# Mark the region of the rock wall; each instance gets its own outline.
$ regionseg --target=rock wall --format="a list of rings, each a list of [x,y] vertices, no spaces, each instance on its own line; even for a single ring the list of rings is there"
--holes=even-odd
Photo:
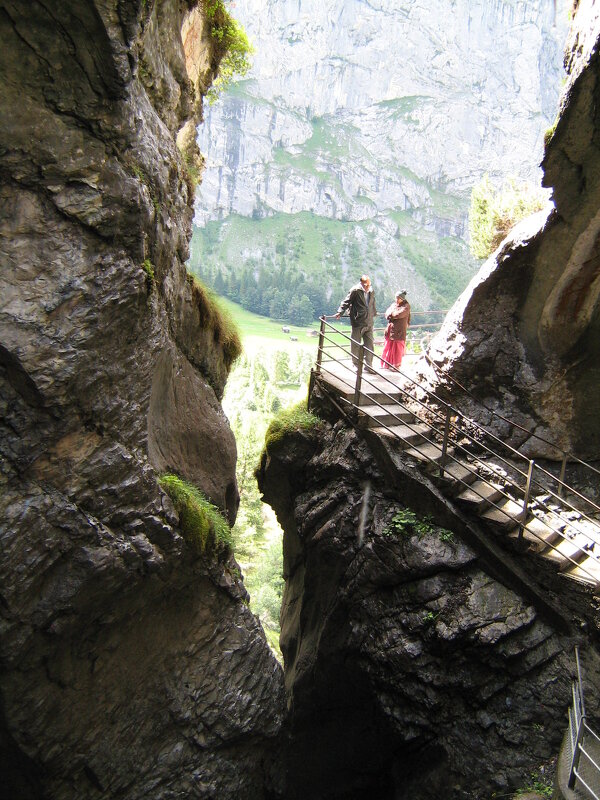
[[[339,421],[309,433],[295,433],[267,447],[258,482],[284,529],[284,567],[286,582],[282,613],[282,648],[290,713],[290,745],[287,755],[288,797],[306,800],[371,797],[381,800],[431,800],[504,796],[531,783],[531,774],[547,768],[558,751],[565,728],[575,641],[583,645],[587,686],[596,686],[599,677],[598,618],[584,592],[545,571],[542,565],[502,553],[445,499],[411,461],[397,452],[391,459],[346,424]],[[393,517],[407,507],[429,521],[421,531],[394,529]],[[597,713],[597,697],[590,691],[591,715]],[[312,396],[322,414],[328,414],[324,401]]]
[[[208,110],[199,142],[208,162],[196,215],[199,224],[235,213],[247,216],[310,211],[322,216],[348,220],[374,219],[388,210],[418,208],[442,225],[430,188],[445,192],[457,202],[487,170],[496,178],[511,174],[538,180],[537,165],[531,151],[541,154],[543,147],[543,122],[554,118],[561,76],[560,55],[568,27],[566,4],[493,0],[434,2],[363,3],[358,0],[339,0],[326,7],[315,0],[248,0],[238,11],[251,39],[271,44],[257,48],[250,77]],[[519,129],[519,140],[506,147],[508,132]],[[455,231],[465,221],[456,216]]]
[[[194,555],[182,539],[173,506],[157,485],[157,474],[171,470],[197,485],[234,522],[238,503],[235,441],[219,403],[230,361],[185,275],[194,190],[177,143],[193,158],[188,136],[201,109],[201,95],[218,67],[200,5],[172,0],[42,0],[31,4],[10,0],[0,3],[0,172],[0,377],[1,549],[0,737],[4,790],[18,798],[260,797],[274,780],[264,756],[267,739],[277,734],[282,715],[281,672],[246,601],[237,566],[231,558],[219,563]]]
[[[598,47],[600,19],[592,2],[580,2],[576,7],[573,27],[567,46],[565,62],[569,72],[556,125],[546,148],[543,164],[545,185],[552,188],[555,207],[522,223],[487,262],[459,300],[430,350],[431,357],[444,374],[469,387],[477,398],[567,451],[587,460],[600,459],[600,270],[599,266],[600,196],[597,104],[600,98]],[[499,433],[533,456],[563,457],[561,452],[537,439],[500,428]],[[455,403],[461,403],[470,415],[489,423],[486,413],[468,397],[458,398],[455,384],[448,384]]]

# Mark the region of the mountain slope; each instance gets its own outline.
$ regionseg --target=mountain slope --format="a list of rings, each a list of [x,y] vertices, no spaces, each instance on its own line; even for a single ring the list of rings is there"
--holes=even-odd
[[[465,286],[478,264],[468,255],[466,223],[470,190],[487,170],[496,184],[509,174],[538,182],[544,131],[554,119],[561,76],[561,52],[568,16],[560,6],[555,20],[552,4],[455,0],[387,3],[352,0],[332,3],[251,0],[235,10],[257,48],[252,73],[208,110],[198,141],[207,163],[197,202],[192,267],[210,280],[210,270],[220,263],[227,272],[257,271],[261,266],[271,272],[292,261],[338,302],[340,292],[362,269],[370,270],[387,297],[402,284],[418,307],[447,306]],[[320,242],[312,259],[309,254],[315,237],[322,240],[325,229],[332,239]],[[259,220],[272,219],[267,237]],[[295,243],[289,242],[289,229],[294,229]],[[299,240],[308,253],[297,252]],[[257,225],[243,225],[241,217]]]

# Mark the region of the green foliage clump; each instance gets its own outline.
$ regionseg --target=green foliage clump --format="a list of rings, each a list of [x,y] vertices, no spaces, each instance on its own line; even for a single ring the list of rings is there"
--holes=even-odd
[[[230,314],[222,305],[214,292],[202,284],[197,277],[188,273],[188,280],[191,286],[193,299],[200,313],[205,327],[212,330],[215,343],[220,346],[223,352],[227,369],[229,370],[235,361],[242,354],[242,343],[238,328]]]
[[[230,15],[226,9],[223,0],[204,0],[204,8],[206,16],[209,21],[214,53],[219,62],[218,74],[207,94],[210,103],[214,104],[220,93],[227,89],[234,79],[244,77],[250,69],[250,57],[254,51],[242,26],[234,19]]]
[[[400,535],[409,538],[415,535],[421,537],[438,531],[440,540],[444,542],[450,542],[453,538],[453,532],[446,529],[435,526],[429,516],[420,519],[411,509],[403,508],[396,512],[388,526],[382,531],[386,535]]]
[[[204,495],[193,485],[172,474],[165,474],[159,480],[159,484],[171,498],[180,519],[179,523],[184,539],[197,555],[216,550],[231,550],[233,546],[233,541],[230,528],[218,509],[208,501]]]
[[[307,431],[313,429],[318,426],[321,422],[320,418],[313,413],[308,411],[305,402],[301,402],[290,408],[281,410],[274,418],[267,429],[265,437],[265,448],[282,439],[286,434],[301,430]]]
[[[550,142],[553,137],[557,127],[558,121],[558,116],[554,121],[553,125],[546,129],[544,133],[544,145],[546,149]]]
[[[148,291],[151,291],[154,284],[155,278],[154,266],[148,257],[142,262],[141,269],[145,272],[146,276],[146,283]]]
[[[519,789],[515,792],[515,797],[518,797],[522,795],[537,794],[543,797],[552,798],[554,793],[553,784],[551,778],[545,775],[541,773],[532,773],[531,776],[530,783],[526,786]]]
[[[543,208],[547,198],[546,192],[526,182],[518,182],[512,178],[503,189],[497,192],[493,188],[487,173],[480,183],[472,189],[469,217],[470,249],[475,258],[485,259],[497,248],[513,226],[526,217]]]

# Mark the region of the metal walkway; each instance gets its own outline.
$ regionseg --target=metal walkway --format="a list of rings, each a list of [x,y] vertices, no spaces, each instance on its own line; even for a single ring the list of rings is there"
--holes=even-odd
[[[526,457],[415,381],[408,374],[391,369],[368,370],[365,359],[370,353],[375,366],[381,359],[361,345],[356,366],[350,356],[350,336],[346,329],[330,323],[322,316],[317,361],[311,376],[309,398],[317,382],[354,426],[370,428],[376,435],[390,439],[442,485],[444,493],[477,515],[487,527],[515,541],[521,550],[533,552],[554,563],[565,576],[592,586],[596,592],[600,587],[600,506],[564,482],[564,472],[569,456],[564,454],[559,476]],[[600,471],[576,458],[580,465],[591,470],[596,483],[600,477]]]

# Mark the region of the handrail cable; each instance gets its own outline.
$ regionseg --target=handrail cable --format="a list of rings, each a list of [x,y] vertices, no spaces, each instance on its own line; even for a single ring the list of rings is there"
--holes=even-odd
[[[585,779],[582,774],[581,761],[582,754],[587,760],[586,764],[591,765],[593,774],[596,778],[596,787],[600,779],[600,767],[586,748],[586,733],[590,733],[596,741],[600,742],[600,738],[587,723],[586,716],[579,653],[579,648],[575,646],[576,669],[577,673],[572,684],[572,704],[569,708],[569,722],[568,731],[570,750],[570,768],[567,783],[569,789],[574,790],[578,781],[589,793],[594,800],[600,800],[598,795],[588,782],[591,777],[587,769]]]
[[[481,400],[474,395],[456,379],[447,373],[443,373],[426,352],[424,355],[427,361],[441,377],[449,380],[455,384],[467,395],[487,411],[498,418],[532,437],[537,439],[544,443],[549,445],[565,455],[570,457],[571,461],[576,462],[590,469],[600,476],[600,470],[592,465],[560,447],[555,443],[548,440],[538,434],[533,432],[490,408]]]
[[[597,579],[586,567],[561,550],[553,543],[548,541],[533,530],[528,529],[528,533],[541,542],[545,546],[558,553],[560,557],[564,559],[583,572],[595,583]],[[514,520],[515,518],[468,483],[459,477],[454,476],[455,480],[490,505],[507,517]],[[484,478],[469,466],[455,458],[452,453],[448,453],[447,457],[481,479],[485,483],[498,489],[505,499],[514,500],[510,496]],[[550,523],[544,522],[547,528],[558,535],[562,541],[570,541],[559,529],[554,527]],[[439,466],[435,460],[419,449],[419,445],[414,445],[414,449],[420,452],[423,458],[435,466]],[[380,426],[384,428],[396,438],[401,439],[393,428],[383,422],[379,422]],[[427,438],[423,433],[415,432],[429,443],[436,444]],[[589,553],[587,556],[600,563],[600,559],[594,554]],[[345,398],[340,398],[350,406],[354,407],[353,403]]]
[[[396,370],[401,376],[433,398],[448,410],[450,410],[458,417],[468,420],[469,424],[473,425],[484,434],[491,438],[514,454],[517,458],[524,459],[526,458],[511,446],[507,444],[473,420],[467,419],[463,413],[429,390],[425,389],[412,378],[399,370]],[[396,391],[400,390],[403,394],[407,394],[413,402],[416,402],[428,411],[428,413],[438,413],[429,406],[415,398],[402,388],[393,383],[387,376],[381,375],[384,380],[392,385]],[[362,378],[373,387],[375,385],[367,378]],[[368,348],[363,349],[375,356],[376,354]],[[341,334],[345,338],[351,341],[351,337]],[[329,338],[325,337],[329,341],[333,341]],[[391,368],[393,366],[386,361]],[[336,333],[342,333],[337,330]],[[468,436],[472,439],[474,437]]]
[[[478,479],[487,485],[499,491],[504,499],[516,502],[516,499],[509,494],[502,488],[463,462],[456,462],[462,464],[470,473],[476,475]],[[534,532],[528,529],[528,532],[544,543],[544,545],[554,550],[573,565],[578,567],[584,571],[587,575],[595,580],[594,576],[577,562],[558,548],[545,540]],[[501,507],[484,495],[479,492],[472,486],[461,481],[476,495],[510,519],[514,519],[514,516],[508,513]],[[400,419],[392,412],[387,411],[389,414],[423,439],[428,443],[438,447],[438,444],[430,439],[421,432],[414,429],[413,425]],[[545,520],[544,523],[547,528],[559,536],[562,541],[569,542],[573,541],[564,534],[560,527],[556,527],[550,520]],[[570,519],[569,527],[573,528],[592,545],[598,544],[598,542],[584,530],[580,528]],[[481,467],[489,469],[488,465],[475,455],[470,453],[458,442],[453,440],[452,444],[457,447],[466,454],[470,455]],[[558,517],[559,522],[556,524],[566,527],[566,523],[552,510],[538,500],[536,500],[536,504],[541,506],[544,510]],[[520,492],[522,490],[520,486],[513,481],[504,476],[499,475],[498,477]],[[391,428],[384,423],[378,420],[378,424],[394,434],[398,440],[402,438]],[[409,411],[409,409],[382,390],[378,390],[383,394],[389,399]],[[587,552],[588,557],[600,564],[600,559],[595,553]],[[483,446],[484,450],[502,460],[502,456],[500,456],[488,447]],[[402,387],[398,387],[390,381],[389,382],[399,391],[413,399]],[[371,403],[381,408],[386,408],[374,398],[369,398]],[[423,420],[419,420],[436,433],[438,432],[431,424]],[[422,453],[431,463],[438,464],[435,460],[428,457]],[[350,388],[352,388],[351,384],[342,379],[343,383]],[[336,359],[332,359],[346,368],[347,366]],[[539,484],[544,491],[549,491],[541,484]],[[421,419],[412,411],[410,412],[419,419]],[[415,444],[415,448],[420,452],[419,447]],[[333,375],[331,370],[325,370]],[[421,401],[416,401],[423,405]],[[525,475],[519,471],[519,474]],[[369,382],[366,377],[365,381]],[[579,545],[575,545],[580,549]],[[476,443],[481,446],[481,443]]]
[[[578,490],[564,483],[563,485],[567,487],[571,493],[575,495],[580,499],[586,502],[594,508],[595,510],[600,512],[600,506],[595,503],[589,498],[581,494]],[[567,503],[573,510],[578,510],[576,507],[572,506],[569,502],[549,488],[547,490],[555,499],[559,500],[563,503]],[[554,475],[543,467],[536,463],[538,470],[552,479],[556,480]]]
[[[518,458],[528,460],[521,453],[505,443],[494,434],[488,431],[476,422],[468,418],[459,410],[452,406],[446,401],[436,395],[435,393],[428,390],[421,386],[409,376],[397,369],[397,372],[428,395],[434,399],[448,410],[453,411],[456,416],[468,421],[469,424],[474,426],[484,434],[489,437],[500,445],[504,447],[514,454]],[[410,395],[408,395],[413,402],[417,402],[429,412],[427,413],[441,415],[433,409]],[[392,385],[396,391],[400,390],[404,394],[409,394],[401,387],[399,387],[384,375],[379,376]],[[591,505],[596,509],[600,511],[600,507],[597,506],[586,497],[573,490],[580,498]],[[560,498],[552,492],[552,490],[547,487],[540,484],[545,491],[549,492],[559,499],[564,503],[565,503],[564,499]],[[538,468],[554,480],[556,480],[554,476],[543,468],[536,465]],[[351,341],[351,338],[334,328],[335,333],[339,333],[345,338]],[[365,347],[364,350],[374,356],[377,355],[368,348]],[[363,378],[369,385],[374,386],[374,385],[367,377]],[[490,452],[494,452],[494,454],[508,464],[504,458],[503,460],[501,455],[490,450]],[[567,501],[567,504],[575,511],[579,511],[578,510]],[[465,435],[472,439],[470,435],[463,431],[461,431],[463,435]],[[477,440],[474,440],[476,444],[481,445],[483,444]],[[514,469],[519,470],[513,465],[509,465]],[[328,341],[332,341],[330,338],[326,337]],[[336,343],[337,348],[341,346]],[[387,362],[386,363],[391,367],[392,365]],[[326,323],[330,327],[334,327],[327,323]],[[389,399],[393,401],[393,397]],[[346,353],[348,352],[342,348]],[[573,487],[566,487],[570,489]],[[519,474],[524,475],[524,473]]]
[[[453,456],[449,456],[452,460],[461,465],[480,480],[484,484],[499,491],[503,499],[516,502],[516,499],[505,491],[505,489],[493,482],[493,480],[487,478],[467,463],[460,461]],[[544,520],[544,525],[551,531],[559,536],[562,541],[567,542],[573,541],[560,529],[566,527],[566,523],[551,509],[536,499],[535,504],[541,506],[543,510],[558,518],[557,527],[549,520]],[[528,528],[529,533],[534,536],[546,546],[557,552],[573,565],[583,569],[584,572],[595,581],[597,579],[576,561],[539,535]],[[470,484],[460,481],[472,492],[491,506],[510,519],[515,519],[515,517],[506,511],[494,501],[491,500]],[[587,540],[592,546],[600,543],[586,531],[577,526],[571,519],[568,524],[568,527],[575,528],[578,534]],[[452,445],[471,457],[483,468],[489,469],[489,466],[477,456],[471,453],[462,445],[453,439]],[[378,420],[378,425],[393,433],[398,440],[402,438],[395,431],[382,421]],[[500,478],[514,488],[522,491],[521,487],[505,476],[496,475]],[[419,431],[412,431],[422,438],[428,443],[438,447],[438,443],[427,438],[424,434]],[[438,465],[436,461],[428,456],[420,450],[418,444],[413,447],[420,452],[429,462]],[[399,419],[393,412],[388,412],[392,417],[413,430],[413,426],[411,424]],[[600,557],[594,553],[588,552],[588,557],[600,564]],[[483,447],[487,452],[503,460],[501,456],[498,456],[491,448]],[[429,423],[420,419],[420,421],[436,433],[438,431]],[[370,397],[370,401],[381,408],[385,407],[375,399]],[[403,404],[396,401],[398,405],[408,410]],[[539,485],[545,490],[544,486],[540,484]],[[578,544],[578,549],[582,549]],[[386,395],[390,399],[394,399]]]
[[[538,498],[535,502],[547,511],[555,516],[560,520],[563,530],[560,530],[554,527],[549,520],[544,520],[545,527],[557,534],[562,541],[573,543],[571,539],[563,533],[565,526],[574,529],[593,545],[599,543],[585,531],[582,530],[570,520],[568,526],[553,509],[549,509],[545,504],[540,503]],[[473,421],[468,419],[459,411],[455,409],[446,402],[428,390],[421,387],[409,376],[399,373],[420,388],[428,395],[434,398],[449,410],[455,411],[456,416],[466,420],[471,424],[473,424],[487,436],[489,436],[496,441],[514,452],[519,458],[524,459],[522,455],[490,433]],[[532,530],[528,529],[528,533],[541,541],[545,546],[557,551],[561,557],[565,559],[584,572],[596,583],[596,578],[587,571],[584,566],[571,558]],[[451,454],[447,454],[451,459],[457,463],[461,464],[465,469],[478,477],[481,481],[494,488],[503,498],[515,502],[515,498],[505,492],[502,487],[498,486],[487,479],[469,466],[457,460]],[[452,429],[459,432],[464,437],[473,442],[479,447],[491,453],[505,463],[522,476],[525,475],[516,466],[505,461],[502,456],[489,448],[480,441],[475,439],[469,434],[452,423]],[[411,402],[416,403],[426,409],[428,414],[441,418],[443,415],[435,409],[433,410],[428,406],[408,393],[403,387],[399,387],[384,375],[379,375],[387,382],[391,384],[396,392],[400,391],[404,395],[410,398]],[[393,402],[398,404],[407,410],[432,430],[439,435],[439,433],[429,422],[421,419],[413,410],[408,408],[375,385],[365,376],[363,380]],[[419,438],[435,446],[439,446],[437,443],[430,440],[421,431],[415,430],[411,423],[401,420],[393,413],[386,409],[391,416],[417,434]],[[510,514],[480,493],[471,486],[470,489],[478,496],[488,504],[496,508],[505,516],[516,520],[514,516]],[[452,440],[452,444],[456,446],[462,451],[466,453],[480,465],[489,470],[489,466],[484,463],[476,456],[465,449],[459,442]],[[327,325],[336,334],[340,335],[347,340],[352,342],[351,338],[328,323],[322,317],[322,323]],[[503,482],[506,483],[521,492],[522,488],[511,479],[503,475],[499,475]],[[562,498],[558,498],[563,505],[567,505],[574,511],[583,516],[591,522],[588,517]],[[549,493],[552,497],[557,497],[554,492],[547,487],[536,480],[535,485],[539,486],[544,492]],[[341,361],[327,354],[328,360],[334,361],[343,367],[349,369],[349,367]],[[320,343],[320,349],[324,350],[324,340],[334,342],[331,338],[326,336],[323,329],[322,341]],[[384,423],[378,420],[379,424],[397,437],[395,438],[401,438],[388,426]],[[373,404],[383,408],[385,407],[371,396],[368,400]],[[588,551],[585,555],[595,561],[600,561],[597,556]],[[349,351],[339,343],[335,343],[331,346],[339,347],[346,355]],[[426,453],[420,453],[427,460],[439,466],[435,460],[428,457]],[[549,475],[554,481],[554,476],[550,473],[536,465],[543,473]],[[352,384],[342,378],[342,383],[352,389]],[[363,347],[363,350],[375,356],[376,354],[368,348]],[[460,483],[469,486],[466,482],[458,479]],[[582,549],[579,544],[573,544],[578,549]],[[325,371],[333,375],[332,371],[325,368]],[[585,501],[590,502],[587,497],[581,496]],[[319,361],[319,366],[324,368],[324,364]],[[349,405],[356,407],[355,405],[346,400]],[[415,449],[420,452],[419,447],[415,445]],[[336,379],[340,379],[340,375],[336,375]],[[385,362],[391,367],[392,366],[389,362]],[[493,474],[495,470],[490,470]]]
[[[408,381],[431,397],[444,407],[451,409],[454,414],[463,418],[487,435],[494,439],[500,444],[510,451],[518,458],[529,460],[517,450],[504,442],[475,421],[468,418],[458,409],[453,406],[434,392],[427,389],[421,385],[410,376],[396,368],[396,372]],[[386,376],[381,375],[386,381],[393,384],[395,388],[399,388]],[[365,351],[374,356],[377,355],[371,350],[363,346]],[[351,337],[348,337],[343,334],[342,335],[351,341]],[[426,406],[430,413],[432,408]],[[386,362],[391,368],[392,365]],[[332,327],[329,323],[325,323]]]
[[[410,376],[396,368],[396,372],[402,376],[406,380],[415,386],[448,410],[451,410],[456,416],[461,418],[468,422],[468,424],[473,426],[498,444],[510,452],[518,459],[529,461],[524,455],[478,423],[465,416],[462,412],[440,397],[436,393],[429,390],[422,386]],[[554,480],[571,491],[597,511],[600,511],[600,507],[588,498],[578,492],[567,484],[557,478],[543,468],[536,464],[536,467],[548,475]],[[559,499],[562,503],[566,503],[573,511],[581,511],[555,493],[549,488],[541,484],[544,489],[552,494],[555,498]],[[335,329],[331,324],[326,322],[326,318],[322,317],[328,327],[332,328],[334,332],[339,334],[350,341],[352,341],[351,338],[342,332]],[[415,398],[411,397],[414,402],[418,402],[427,409],[428,413],[434,413],[430,406],[422,403]],[[400,389],[387,376],[381,375],[387,382],[392,384],[396,390]],[[377,355],[369,348],[363,346],[364,350],[373,356]],[[369,385],[374,386],[367,378],[363,378]],[[505,421],[510,422],[500,415],[496,415]],[[497,457],[502,458],[501,454],[494,453]],[[330,338],[326,337],[328,341],[332,341]],[[511,465],[513,469],[519,470],[515,467]],[[463,435],[468,435],[464,431]],[[387,362],[390,367],[393,366]],[[556,445],[552,445],[559,449]],[[580,462],[584,464],[586,462]]]

